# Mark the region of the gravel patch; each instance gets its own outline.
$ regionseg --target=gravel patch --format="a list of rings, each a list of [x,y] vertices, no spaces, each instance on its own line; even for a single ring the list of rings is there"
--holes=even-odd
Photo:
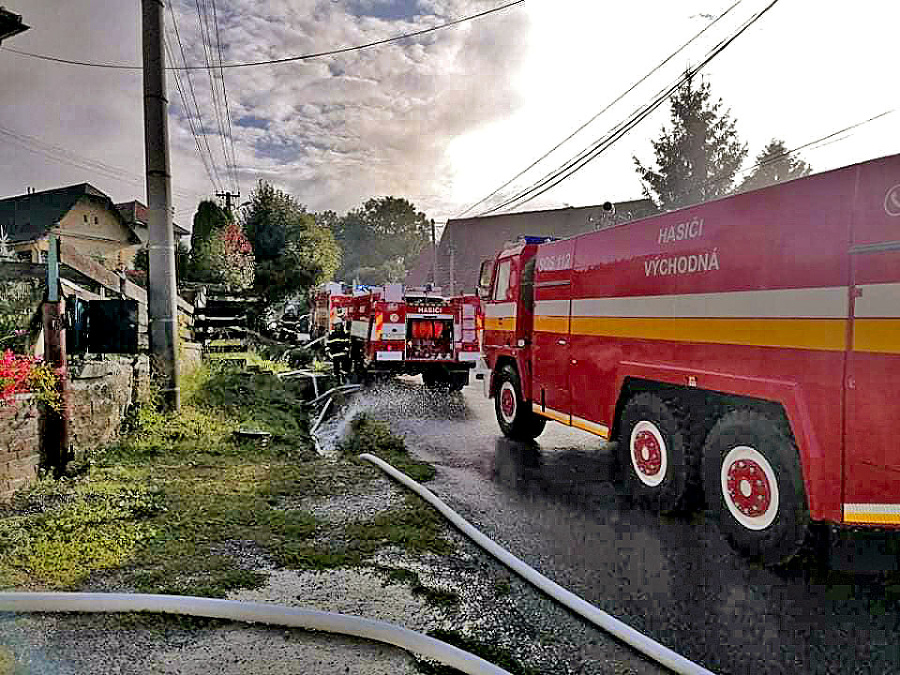
[[[300,502],[299,508],[308,511],[315,517],[325,520],[334,525],[341,525],[368,517],[376,513],[402,505],[404,493],[401,489],[389,483],[385,488],[381,485],[379,490],[370,494],[354,494],[338,495],[323,499],[305,499]]]
[[[274,570],[276,566],[271,556],[253,540],[229,540],[211,547],[211,554],[232,558],[239,569],[250,571],[265,572]]]
[[[254,675],[264,673],[275,675],[292,675],[311,673],[341,673],[359,675],[410,675],[416,672],[412,657],[396,648],[337,635],[228,623],[210,627],[189,629],[173,628],[169,622],[161,622],[155,627],[121,628],[121,619],[114,616],[82,615],[57,616],[41,615],[35,618],[0,621],[0,640],[12,650],[21,672],[45,675],[81,675],[85,673],[115,673],[121,675],[145,675],[149,673],[188,675]]]
[[[300,572],[285,570],[272,572],[265,587],[255,590],[239,590],[228,595],[229,599],[250,602],[267,602],[290,606],[348,614],[392,623],[418,631],[425,631],[436,625],[438,615],[406,586],[385,585],[383,575],[371,568],[351,568],[320,571]]]

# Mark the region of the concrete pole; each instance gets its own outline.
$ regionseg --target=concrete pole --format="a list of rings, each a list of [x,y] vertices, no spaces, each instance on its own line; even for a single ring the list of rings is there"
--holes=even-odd
[[[431,234],[432,256],[432,284],[435,288],[437,285],[437,257],[436,234],[435,221],[431,218]]]
[[[148,302],[149,338],[152,365],[161,387],[164,408],[176,411],[180,409],[180,393],[178,371],[178,339],[175,248],[171,207],[171,192],[168,151],[167,106],[165,74],[163,16],[164,5],[162,0],[141,0],[142,12],[145,140],[149,243]]]
[[[69,443],[69,418],[68,373],[67,368],[64,303],[59,290],[59,238],[52,234],[49,239],[47,270],[47,301],[42,304],[42,312],[44,348],[44,361],[56,371],[58,376],[57,391],[60,397],[60,406],[58,410],[48,409],[44,421],[44,450],[47,462],[57,478],[63,475],[65,465],[70,460]]]

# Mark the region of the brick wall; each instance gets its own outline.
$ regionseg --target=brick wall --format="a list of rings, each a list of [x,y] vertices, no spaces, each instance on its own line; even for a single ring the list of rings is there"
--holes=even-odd
[[[0,407],[0,500],[8,500],[15,491],[35,481],[40,461],[40,443],[38,410],[31,396],[18,396],[13,404]]]

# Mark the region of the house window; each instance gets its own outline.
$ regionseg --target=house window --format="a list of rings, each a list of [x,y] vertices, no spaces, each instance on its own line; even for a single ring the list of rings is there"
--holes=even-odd
[[[46,251],[40,251],[39,258],[41,263],[46,263],[48,259],[48,252]]]
[[[30,251],[19,251],[16,255],[20,261],[28,262],[32,262],[32,255]]]
[[[85,223],[89,223],[87,214],[84,214],[83,217]]]
[[[99,220],[97,216],[94,216],[94,224],[99,224]]]

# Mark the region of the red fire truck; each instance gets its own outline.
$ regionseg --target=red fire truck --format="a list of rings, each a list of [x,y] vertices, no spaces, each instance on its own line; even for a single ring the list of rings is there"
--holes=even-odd
[[[733,547],[770,563],[784,562],[801,548],[812,522],[869,527],[900,527],[900,442],[893,426],[900,421],[900,258],[900,158],[899,154],[563,240],[524,239],[481,268],[485,323],[484,354],[491,375],[485,381],[502,432],[514,438],[535,438],[549,419],[616,441],[620,466],[632,494],[664,513],[706,501]]]
[[[348,310],[353,305],[354,297],[353,292],[339,282],[329,282],[317,288],[311,299],[312,321],[312,337],[317,338],[330,332],[337,324],[346,324],[348,320]]]
[[[421,374],[427,387],[443,386],[458,391],[468,384],[470,371],[480,358],[479,325],[481,304],[477,295],[466,295],[448,298],[442,296],[439,289],[404,289],[401,284],[387,284],[355,297],[350,311],[354,367],[365,374]]]

